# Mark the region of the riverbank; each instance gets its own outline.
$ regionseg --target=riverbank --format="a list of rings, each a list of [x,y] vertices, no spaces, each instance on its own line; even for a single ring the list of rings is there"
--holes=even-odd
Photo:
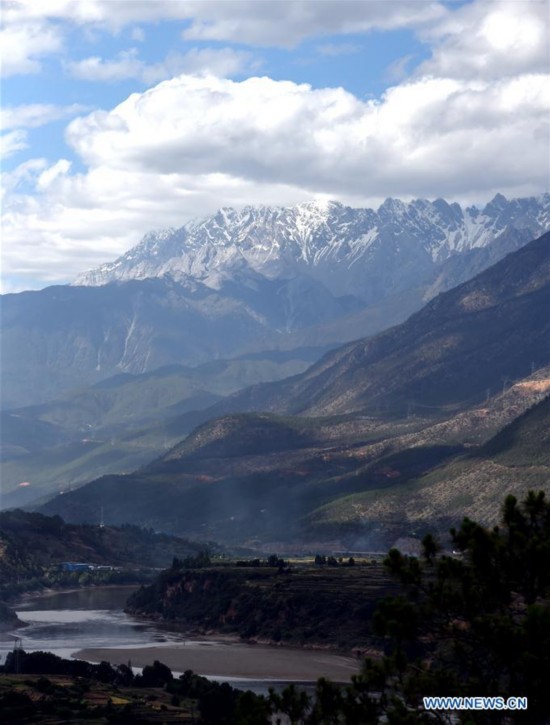
[[[260,645],[271,642],[303,648],[322,648],[347,654],[376,647],[370,623],[380,600],[399,591],[399,585],[388,573],[382,564],[290,567],[257,565],[248,562],[185,568],[176,561],[173,567],[160,573],[151,585],[139,589],[128,600],[125,611],[131,615],[173,627],[176,623],[187,631],[220,632],[236,635],[247,642],[257,641]]]
[[[335,681],[347,682],[359,669],[360,661],[356,658],[343,655],[327,648],[310,648],[288,647],[266,643],[246,644],[236,634],[224,633],[203,636],[165,622],[137,619],[122,613],[122,607],[132,586],[105,586],[80,588],[62,592],[58,590],[42,591],[37,598],[24,597],[24,604],[19,613],[23,619],[31,613],[23,648],[51,650],[64,657],[71,656],[93,662],[108,661],[114,664],[127,664],[130,659],[134,667],[142,667],[159,660],[177,673],[190,669],[203,676],[240,679],[300,681],[313,682],[319,677],[327,677]],[[66,624],[70,624],[70,635],[65,634]]]
[[[48,587],[37,590],[25,592],[19,595],[14,601],[10,602],[10,607],[15,610],[23,609],[30,603],[51,597],[62,595],[68,595],[85,591],[100,591],[127,592],[129,594],[138,589],[143,584],[140,582],[123,584],[97,584],[93,583],[81,586],[63,587],[56,588],[52,587]]]
[[[208,677],[219,677],[301,681],[314,681],[320,677],[326,677],[336,682],[347,682],[359,671],[360,660],[322,651],[232,643],[217,641],[192,642],[178,645],[126,648],[86,648],[73,653],[73,657],[94,662],[106,661],[112,664],[128,664],[129,659],[133,666],[141,667],[152,664],[157,659],[175,671],[192,670],[198,674]]]

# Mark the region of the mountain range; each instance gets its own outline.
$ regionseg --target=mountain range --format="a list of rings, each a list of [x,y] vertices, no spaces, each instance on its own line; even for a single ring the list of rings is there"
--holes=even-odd
[[[550,227],[550,194],[536,198],[508,200],[499,194],[480,211],[475,206],[463,209],[456,203],[450,204],[441,198],[431,202],[421,198],[408,203],[389,198],[377,209],[355,209],[336,202],[306,202],[293,207],[247,207],[242,210],[222,209],[213,217],[189,223],[178,229],[169,229],[146,235],[140,244],[115,261],[81,275],[76,281],[76,285],[101,286],[110,282],[162,277],[167,275],[185,282],[191,279],[217,291],[227,283],[255,273],[266,279],[291,279],[306,275],[324,286],[336,297],[352,295],[370,304],[423,285],[434,278],[434,269],[457,255],[489,247],[498,239],[515,231],[526,240],[536,237]],[[290,293],[286,299],[288,322],[292,324],[292,297]]]
[[[73,285],[3,296],[2,357],[3,407],[8,409],[46,402],[82,385],[90,385],[120,373],[140,374],[173,364],[191,366],[260,352],[273,363],[279,350],[333,346],[377,332],[402,321],[437,294],[464,281],[550,228],[550,194],[534,198],[508,200],[499,194],[481,210],[456,204],[421,199],[406,203],[389,198],[377,209],[354,209],[335,202],[310,202],[287,208],[248,207],[241,211],[223,209],[211,218],[186,224],[179,229],[147,234],[141,243],[117,260],[81,276]]]
[[[444,526],[467,510],[482,510],[488,522],[499,515],[493,504],[507,493],[544,480],[549,472],[547,438],[550,349],[550,236],[549,232],[512,253],[468,282],[438,296],[405,322],[378,335],[356,341],[328,353],[305,372],[279,382],[252,386],[197,414],[184,414],[179,421],[183,433],[187,422],[207,421],[174,447],[135,473],[123,476],[107,476],[49,501],[42,510],[80,521],[96,521],[100,504],[105,506],[110,522],[129,521],[195,536],[225,540],[336,539],[347,546],[387,546],[387,538],[427,527]],[[506,433],[498,428],[525,413]],[[541,452],[536,460],[525,453],[530,445]]]

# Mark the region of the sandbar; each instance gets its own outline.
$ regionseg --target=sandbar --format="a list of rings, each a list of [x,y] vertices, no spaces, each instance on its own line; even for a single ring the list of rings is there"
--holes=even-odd
[[[217,642],[192,642],[173,645],[132,648],[89,648],[73,653],[73,657],[93,662],[107,661],[113,664],[127,664],[130,659],[132,667],[149,665],[158,660],[177,672],[192,670],[199,675],[217,677],[309,681],[314,681],[320,677],[326,677],[336,682],[346,682],[359,671],[360,662],[355,659],[320,650],[303,650],[284,647]]]

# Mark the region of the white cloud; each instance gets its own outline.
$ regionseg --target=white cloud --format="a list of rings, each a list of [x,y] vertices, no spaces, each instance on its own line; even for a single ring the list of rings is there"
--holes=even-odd
[[[288,184],[318,192],[371,195],[381,185],[391,194],[460,192],[473,181],[460,172],[470,155],[463,142],[466,132],[486,177],[492,168],[500,169],[492,184],[501,183],[505,154],[494,146],[496,138],[524,158],[534,155],[533,165],[524,164],[523,177],[540,180],[548,168],[542,141],[531,143],[532,152],[523,148],[525,142],[544,122],[550,106],[548,86],[543,75],[530,75],[493,85],[445,79],[422,79],[390,89],[381,102],[362,102],[342,89],[313,90],[310,86],[255,77],[239,83],[220,79],[183,76],[162,83],[142,94],[135,94],[111,112],[99,111],[73,121],[67,129],[67,141],[91,168],[102,166],[150,174],[174,174],[184,169],[195,174],[223,173],[243,179]]]
[[[388,81],[396,82],[404,80],[408,74],[408,67],[412,62],[414,57],[411,53],[395,60],[387,67],[385,75]]]
[[[126,79],[136,79],[148,84],[156,83],[161,80],[185,73],[192,74],[210,74],[230,77],[241,74],[244,70],[257,67],[258,63],[250,53],[229,48],[213,49],[214,48],[194,49],[182,54],[178,53],[169,54],[161,63],[148,64],[138,58],[137,49],[133,48],[119,53],[115,60],[105,60],[96,56],[66,64],[67,71],[75,77],[91,81],[108,82],[115,82]]]
[[[71,167],[71,162],[65,159],[61,159],[41,172],[38,177],[36,185],[39,190],[44,191],[51,187],[58,177],[66,175],[69,171]]]
[[[249,0],[112,0],[9,0],[3,9],[0,42],[2,49],[1,73],[5,76],[20,74],[37,73],[41,70],[40,59],[48,55],[59,53],[71,25],[82,27],[88,32],[103,31],[117,33],[126,26],[131,26],[131,37],[140,43],[145,37],[144,29],[134,24],[169,20],[182,21],[182,37],[187,40],[211,40],[288,47],[296,46],[304,38],[364,32],[377,28],[415,27],[444,16],[446,11],[437,0],[394,0],[390,3],[379,0],[360,2],[353,0],[325,0],[319,3],[308,0],[279,0],[275,2],[261,2]],[[111,81],[123,78],[139,78],[151,83],[162,78],[163,67],[166,63],[172,73],[207,72],[234,76],[251,65],[244,52],[226,50],[196,50],[210,56],[194,59],[188,54],[172,56],[163,63],[150,67],[139,64],[137,58],[120,57],[110,61],[93,56],[72,66],[77,76]]]
[[[57,106],[53,104],[29,104],[0,108],[0,130],[2,134],[0,138],[1,158],[5,159],[22,150],[29,148],[27,129],[40,127],[53,121],[69,117],[88,109],[84,106],[79,104],[73,104],[69,106]]]
[[[57,120],[76,115],[88,109],[80,104],[74,104],[67,106],[59,106],[52,104],[26,104],[17,106],[8,106],[0,109],[0,130],[4,131],[16,128],[36,128],[51,122]]]
[[[0,157],[3,159],[10,157],[15,153],[28,147],[26,131],[18,129],[4,134],[0,138]]]
[[[393,0],[390,4],[384,0],[370,0],[366,2],[354,0],[325,0],[318,2],[307,0],[279,0],[275,2],[259,2],[255,0],[166,0],[89,0],[84,1],[66,0],[12,0],[4,15],[7,23],[42,23],[47,20],[60,20],[83,26],[96,26],[115,32],[128,25],[165,20],[185,20],[190,24],[183,31],[184,39],[227,41],[257,45],[292,47],[308,37],[365,32],[376,28],[387,29],[402,27],[415,27],[442,17],[447,13],[444,6],[436,0]]]
[[[93,81],[106,82],[114,82],[125,79],[132,78],[141,78],[143,70],[145,64],[137,58],[137,50],[134,48],[127,51],[120,52],[115,60],[105,60],[98,56],[92,56],[79,61],[73,61],[66,64],[66,68],[70,75],[74,77]]]
[[[57,52],[62,48],[62,35],[59,29],[50,23],[40,22],[32,22],[30,23],[17,23],[7,25],[0,30],[0,45],[2,52],[0,67],[1,74],[5,77],[20,74],[37,73],[41,67],[38,59],[46,55]]]
[[[124,5],[134,6],[143,5],[142,0],[125,0],[121,3],[99,0],[87,0],[83,3],[79,0],[42,0],[38,3],[34,0],[9,0],[3,9],[3,18],[6,23],[18,23],[40,21],[48,18],[69,20],[80,23],[91,23],[105,20],[109,4],[116,16]]]
[[[538,193],[548,188],[550,137],[547,44],[548,30],[541,3],[485,0],[445,10],[435,2],[300,2],[287,3],[229,2],[137,2],[47,0],[26,2],[8,8],[13,27],[37,27],[52,18],[80,24],[87,28],[116,29],[168,17],[188,19],[186,36],[292,46],[305,37],[420,24],[432,18],[440,21],[423,30],[423,38],[434,46],[433,56],[414,75],[389,90],[378,100],[363,101],[340,88],[313,89],[308,85],[257,77],[236,83],[216,76],[237,75],[254,61],[247,53],[224,48],[204,49],[169,56],[158,64],[144,64],[135,50],[111,59],[89,58],[69,66],[78,77],[107,81],[131,77],[150,84],[171,77],[108,111],[95,111],[69,123],[65,137],[87,169],[77,173],[64,158],[54,163],[34,158],[4,176],[3,230],[4,242],[4,273],[20,280],[67,281],[85,269],[117,256],[153,227],[182,224],[188,218],[210,213],[219,207],[259,203],[290,204],[313,197],[332,197],[354,205],[369,205],[386,196],[443,196],[461,201],[489,198],[498,190],[510,197]],[[7,152],[13,153],[27,143],[25,131],[62,112],[54,106],[38,105],[5,109],[3,120]],[[10,67],[31,73],[46,50],[27,42]],[[392,69],[400,81],[408,58]],[[58,32],[52,47],[60,47],[59,27],[48,24]]]
[[[435,43],[433,58],[423,66],[420,73],[454,77],[497,76],[508,73],[540,72],[548,67],[548,0],[478,0],[455,8],[435,0],[371,0],[367,1],[347,0],[279,0],[275,2],[252,0],[157,0],[153,2],[141,0],[87,0],[81,3],[70,0],[12,0],[4,9],[3,51],[3,74],[38,72],[40,67],[38,59],[46,54],[58,52],[70,23],[89,29],[117,32],[130,25],[132,37],[139,41],[143,38],[143,28],[134,24],[169,20],[182,21],[182,37],[187,40],[215,40],[268,46],[293,47],[306,38],[365,33],[375,29],[387,30],[408,27],[419,31],[428,42]],[[123,72],[124,57],[112,62],[91,57],[81,71],[111,72],[111,78]],[[320,46],[321,52],[339,52],[347,46],[331,42]],[[179,66],[179,72],[191,72],[184,64]],[[128,71],[133,78],[137,72],[133,66]]]
[[[219,0],[206,3],[193,3],[193,22],[184,32],[185,39],[202,40],[229,40],[257,45],[293,47],[306,38],[365,32],[374,29],[391,29],[401,27],[415,27],[444,16],[446,12],[442,4],[431,0],[399,0],[389,3],[383,0],[371,0],[367,3],[354,0],[325,0],[321,3],[308,0],[280,0],[276,2],[258,2],[254,0],[247,0],[240,2],[226,2]]]
[[[14,183],[4,205],[5,273],[20,277],[58,281],[61,268],[67,279],[102,261],[114,258],[152,227],[182,224],[188,218],[208,213],[223,205],[294,203],[312,197],[331,197],[363,206],[382,196],[443,196],[460,200],[489,197],[498,190],[510,196],[537,193],[546,187],[548,172],[547,120],[550,109],[549,86],[541,74],[530,74],[497,82],[423,78],[390,89],[380,101],[362,101],[340,88],[314,89],[306,85],[255,78],[237,82],[211,77],[181,76],[130,97],[111,111],[97,111],[70,122],[66,139],[88,167],[87,173],[73,173],[67,161],[16,170],[25,185],[34,184],[33,195]]]
[[[460,8],[442,22],[426,32],[426,39],[436,43],[432,58],[419,69],[420,74],[431,74],[448,77],[471,78],[496,78],[525,73],[547,72],[550,65],[550,14],[547,0],[478,0]]]
[[[2,190],[4,194],[15,189],[22,183],[36,176],[36,173],[48,167],[45,159],[33,159],[18,165],[14,170],[2,173]]]

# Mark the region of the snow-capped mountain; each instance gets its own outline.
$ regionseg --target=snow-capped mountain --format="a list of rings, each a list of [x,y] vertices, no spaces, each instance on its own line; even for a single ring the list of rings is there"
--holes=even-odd
[[[499,194],[481,210],[438,199],[432,202],[421,198],[408,203],[388,198],[377,210],[352,208],[337,202],[307,202],[291,207],[247,207],[240,211],[224,208],[212,217],[189,223],[180,228],[148,233],[139,244],[115,261],[81,275],[74,284],[88,286],[100,286],[114,281],[169,276],[183,281],[191,278],[213,289],[219,289],[226,281],[238,278],[243,282],[251,272],[269,279],[286,279],[306,275],[326,286],[334,296],[353,294],[368,303],[433,281],[445,262],[466,252],[488,248],[504,234],[509,239],[502,251],[506,253],[550,228],[550,195],[510,200]]]
[[[310,202],[287,208],[249,207],[242,210],[222,209],[215,216],[174,229],[146,234],[141,243],[118,259],[80,277],[76,284],[4,296],[2,322],[2,367],[5,405],[13,407],[41,402],[71,387],[93,383],[120,372],[138,374],[173,364],[194,366],[222,358],[227,359],[262,353],[275,378],[279,351],[327,348],[376,333],[401,322],[436,295],[467,280],[550,229],[550,195],[510,201],[498,195],[484,209],[466,208],[440,200],[404,202],[388,199],[376,210],[350,208],[336,202]]]

